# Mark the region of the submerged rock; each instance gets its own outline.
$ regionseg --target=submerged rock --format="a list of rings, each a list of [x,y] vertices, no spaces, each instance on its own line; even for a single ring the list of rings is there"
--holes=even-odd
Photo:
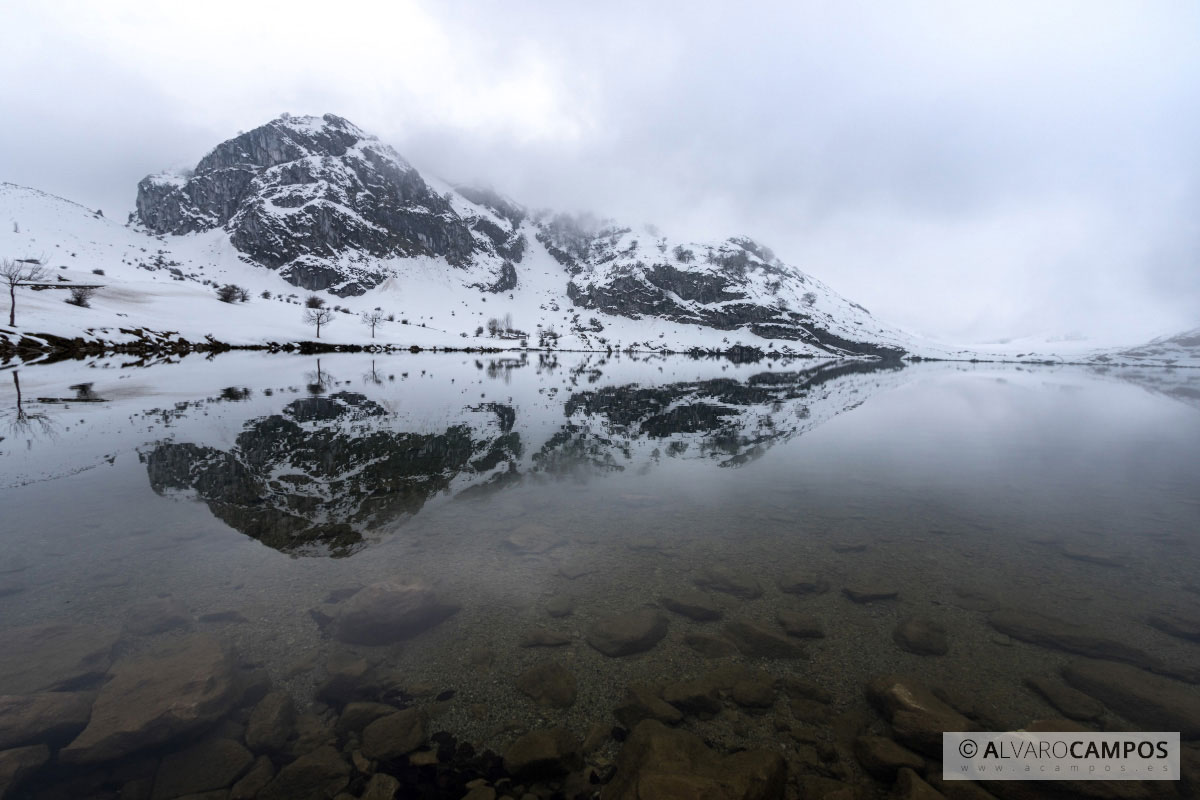
[[[126,613],[124,632],[135,635],[154,635],[178,628],[186,628],[192,625],[193,617],[185,604],[177,598],[167,597],[143,601],[130,606]]]
[[[787,764],[778,753],[765,750],[749,750],[730,755],[723,755],[707,747],[700,738],[689,732],[668,728],[652,719],[638,724],[618,755],[616,776],[602,791],[602,800],[672,800],[688,798],[704,798],[708,800],[782,800],[787,778]]]
[[[734,643],[722,636],[696,633],[686,635],[684,641],[687,646],[705,658],[721,658],[736,655],[738,650]]]
[[[255,706],[248,721],[245,736],[246,743],[253,751],[269,753],[281,751],[293,734],[296,720],[296,709],[291,696],[283,692],[274,691],[268,694]]]
[[[572,641],[572,637],[567,634],[543,628],[535,628],[523,634],[518,643],[521,647],[527,648],[542,647],[555,647],[569,645]]]
[[[29,746],[0,751],[0,798],[10,796],[11,791],[48,762],[50,758],[49,748],[43,744]]]
[[[113,667],[110,680],[100,690],[87,727],[78,737],[58,754],[62,763],[95,763],[116,759],[203,730],[225,715],[242,695],[231,653],[219,642],[208,635],[196,634],[164,643],[142,655],[120,662]]]
[[[282,768],[277,775],[258,795],[258,800],[329,800],[350,783],[351,767],[334,747],[326,745],[304,755]]]
[[[610,657],[619,657],[642,652],[650,649],[666,635],[669,622],[661,612],[646,609],[638,611],[608,616],[597,621],[587,630],[586,639],[593,648]]]
[[[658,696],[656,692],[647,686],[639,684],[631,684],[627,688],[624,700],[621,706],[614,710],[614,716],[627,728],[631,729],[644,719],[653,719],[668,724],[676,724],[682,721],[683,715],[681,711]]]
[[[773,658],[788,659],[801,658],[804,654],[802,648],[791,640],[755,623],[744,620],[735,620],[727,623],[724,628],[724,634],[737,648],[743,655],[753,658]]]
[[[671,683],[663,688],[663,700],[675,707],[685,714],[700,716],[706,718],[716,714],[722,709],[716,686],[702,679],[691,679]]]
[[[1153,627],[1172,636],[1192,641],[1200,641],[1200,609],[1167,609],[1151,614],[1148,618],[1148,623]]]
[[[383,703],[364,701],[355,701],[347,704],[338,720],[335,730],[338,736],[345,736],[351,733],[357,734],[373,722],[398,711],[397,707]]]
[[[947,633],[945,627],[936,621],[925,617],[909,617],[901,622],[893,632],[893,639],[903,650],[920,655],[945,655],[948,651]]]
[[[368,759],[391,760],[416,750],[425,743],[427,736],[427,718],[420,709],[407,709],[385,716],[367,725],[362,734],[362,752]]]
[[[1179,731],[1182,739],[1200,738],[1200,696],[1190,687],[1171,679],[1128,665],[1106,661],[1088,660],[1071,662],[1063,668],[1063,675],[1071,685],[1101,701],[1112,710],[1134,722],[1154,730]]]
[[[111,663],[111,654],[118,638],[117,633],[92,626],[56,623],[0,630],[0,694],[27,694],[41,691],[66,689],[84,685],[103,677]]]
[[[862,767],[873,776],[882,780],[893,780],[899,770],[906,767],[911,769],[923,771],[925,764],[924,759],[891,739],[879,736],[859,736],[854,743],[854,752]]]
[[[792,571],[780,577],[777,583],[780,590],[785,593],[801,595],[812,594],[821,594],[827,592],[831,586],[827,580],[815,574],[802,571]]]
[[[561,728],[533,730],[517,739],[505,752],[503,758],[504,768],[514,777],[522,780],[563,775],[578,767],[580,763],[580,747],[569,732]]]
[[[720,565],[710,565],[704,569],[694,582],[703,588],[719,591],[744,599],[755,599],[762,596],[763,589],[759,581],[752,576]]]
[[[760,670],[747,671],[734,682],[730,692],[730,696],[736,704],[744,708],[765,709],[773,706],[776,698],[775,687],[775,679],[770,674]]]
[[[171,753],[164,757],[157,771],[151,800],[167,800],[229,787],[249,771],[255,759],[247,749],[233,740],[217,738],[204,741],[178,752]]]
[[[720,608],[709,595],[698,591],[687,589],[682,589],[660,596],[660,602],[663,607],[671,611],[696,621],[711,621],[719,619],[722,613]]]
[[[933,788],[910,768],[906,767],[899,770],[892,797],[896,800],[945,800],[945,796]]]
[[[276,771],[271,759],[266,756],[260,756],[244,776],[235,783],[230,791],[229,800],[251,800],[256,797],[270,781],[275,777]]]
[[[519,554],[525,555],[545,553],[563,543],[565,538],[547,526],[535,523],[528,523],[519,527],[504,539],[504,543],[507,548]]]
[[[897,739],[921,753],[940,758],[943,731],[976,731],[977,725],[940,699],[926,686],[912,679],[898,676],[882,676],[871,681],[867,686],[867,697],[877,706],[892,725]]]
[[[1042,677],[1032,677],[1025,680],[1025,684],[1041,696],[1056,709],[1070,719],[1088,721],[1096,720],[1104,714],[1104,705],[1088,695],[1073,688],[1054,678]]]
[[[548,599],[545,606],[547,612],[551,617],[558,618],[569,616],[574,611],[576,604],[576,600],[574,596],[566,594],[557,594]]]
[[[1120,661],[1151,668],[1159,666],[1157,660],[1138,649],[1081,625],[1046,616],[1036,612],[1017,609],[1000,609],[988,615],[989,624],[998,631],[1019,640],[1042,646],[1066,651],[1089,657]]]
[[[780,610],[777,615],[778,621],[788,635],[799,638],[825,638],[824,626],[820,618],[814,614],[790,610]]]
[[[860,580],[843,587],[843,594],[854,602],[859,604],[894,599],[899,596],[899,589],[885,581],[875,580]]]
[[[375,645],[386,644],[411,637],[435,626],[459,610],[457,605],[440,601],[431,587],[421,582],[399,583],[384,582],[368,586],[340,605],[333,621],[333,634],[338,640],[353,644]]]
[[[48,692],[30,695],[16,695],[0,696],[0,750],[38,743],[60,745],[68,741],[85,728],[90,717],[96,693]]]
[[[540,705],[552,708],[567,708],[574,704],[577,693],[577,685],[574,675],[564,666],[554,661],[547,661],[529,668],[520,674],[515,681],[516,688]]]

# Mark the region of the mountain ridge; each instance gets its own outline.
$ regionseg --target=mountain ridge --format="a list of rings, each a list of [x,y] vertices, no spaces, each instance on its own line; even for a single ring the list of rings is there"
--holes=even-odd
[[[403,265],[386,262],[421,257],[442,260],[449,271],[461,270],[463,284],[494,295],[514,290],[522,281],[528,251],[539,244],[562,269],[561,304],[631,319],[658,318],[726,331],[746,331],[760,338],[803,342],[819,353],[894,356],[904,353],[903,334],[880,325],[862,306],[850,303],[746,236],[705,242],[673,241],[663,235],[605,221],[589,225],[570,215],[530,210],[492,190],[457,186],[435,187],[393,149],[341,117],[328,114],[320,118],[285,115],[218,145],[188,174],[151,174],[138,183],[137,210],[130,221],[152,233],[182,236],[223,228],[235,250],[301,288],[328,291],[340,297],[363,295],[393,277],[403,277]]]

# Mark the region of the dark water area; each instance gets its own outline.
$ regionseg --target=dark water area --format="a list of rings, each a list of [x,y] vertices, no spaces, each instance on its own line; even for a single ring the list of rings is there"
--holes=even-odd
[[[137,367],[104,360],[0,371],[0,796],[7,798],[123,798],[596,797],[918,797],[909,770],[949,797],[1196,797],[1200,759],[1200,371],[802,361],[745,364],[671,357],[403,355],[306,357],[246,353]],[[1023,729],[1042,719],[1090,730],[1180,730],[1184,744],[1184,780],[1141,784],[940,783],[940,731]]]

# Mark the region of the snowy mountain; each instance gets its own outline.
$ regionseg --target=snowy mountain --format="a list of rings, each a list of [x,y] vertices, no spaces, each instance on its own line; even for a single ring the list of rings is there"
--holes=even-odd
[[[468,348],[544,347],[575,350],[726,351],[747,348],[798,356],[899,356],[990,360],[1200,364],[1187,335],[1128,351],[1049,341],[951,348],[881,324],[867,311],[744,236],[696,242],[672,239],[651,226],[634,227],[592,217],[530,210],[490,189],[456,187],[420,173],[395,151],[338,116],[283,117],[218,145],[188,173],[151,175],[138,183],[136,211],[125,225],[79,204],[27,187],[0,183],[0,258],[39,259],[52,274],[42,285],[19,290],[15,327],[0,326],[0,360],[61,348],[174,343],[184,350],[208,339],[242,347],[311,341],[318,333],[304,319],[305,294],[319,294],[334,313],[319,337],[332,344]],[[70,305],[66,288],[97,286],[88,305]],[[243,302],[219,302],[216,289],[229,284],[242,288]],[[385,321],[374,332],[359,324],[360,314],[381,310]]]
[[[283,117],[218,145],[188,173],[151,175],[138,184],[137,210],[130,221],[150,233],[169,236],[168,242],[217,230],[248,261],[274,271],[290,285],[352,298],[397,282],[403,287],[433,261],[457,289],[471,290],[477,303],[488,296],[538,288],[552,261],[551,289],[538,306],[544,318],[574,306],[566,327],[596,343],[607,344],[603,320],[590,316],[594,311],[631,320],[666,320],[686,325],[802,344],[811,353],[889,355],[905,351],[905,335],[881,325],[863,308],[841,298],[824,285],[779,260],[769,249],[741,236],[708,242],[676,242],[650,228],[638,231],[615,223],[542,211],[533,213],[493,191],[449,186],[424,178],[392,149],[340,117]]]
[[[1156,338],[1149,342],[1137,347],[1118,350],[1110,356],[1101,356],[1094,359],[1098,361],[1114,360],[1120,362],[1147,363],[1186,366],[1200,366],[1200,327],[1182,333]]]

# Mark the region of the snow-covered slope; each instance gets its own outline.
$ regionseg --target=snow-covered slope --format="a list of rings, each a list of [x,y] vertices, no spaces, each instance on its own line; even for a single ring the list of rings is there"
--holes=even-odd
[[[1114,361],[1127,363],[1200,367],[1200,327],[1182,333],[1160,337],[1138,347],[1121,349],[1113,353],[1096,356],[1093,360],[1100,361]]]
[[[914,356],[957,359],[1090,360],[1108,352],[1061,354],[1053,347],[947,347],[882,324],[867,311],[745,236],[692,242],[672,239],[651,226],[635,228],[606,220],[527,209],[492,190],[455,186],[420,174],[395,151],[338,116],[319,117],[284,116],[218,145],[191,172],[148,176],[138,185],[137,211],[126,225],[67,200],[14,184],[0,184],[0,258],[41,258],[52,273],[49,286],[99,285],[89,307],[69,306],[67,291],[19,289],[16,327],[0,326],[0,354],[20,341],[47,341],[45,335],[110,343],[178,339],[257,345],[312,340],[317,333],[304,319],[306,297],[316,293],[335,313],[319,334],[330,343],[433,347],[546,347],[583,350],[718,351],[747,347],[797,356]],[[245,289],[246,302],[220,303],[215,290],[229,283]],[[381,310],[386,320],[372,334],[359,315]]]
[[[286,115],[219,145],[187,173],[149,176],[139,184],[134,226],[153,234],[167,234],[167,247],[217,234],[245,262],[265,267],[296,287],[376,300],[395,292],[432,291],[439,301],[427,309],[466,306],[470,316],[500,319],[510,338],[551,344],[592,347],[643,345],[679,349],[779,342],[800,353],[886,355],[911,350],[909,337],[876,321],[865,309],[840,297],[828,287],[779,260],[770,250],[744,237],[698,242],[674,241],[650,227],[638,230],[611,222],[541,211],[533,213],[493,191],[451,186],[423,177],[392,149],[338,116],[298,117]],[[491,299],[499,314],[478,308]],[[704,335],[703,328],[723,332],[720,336]]]

